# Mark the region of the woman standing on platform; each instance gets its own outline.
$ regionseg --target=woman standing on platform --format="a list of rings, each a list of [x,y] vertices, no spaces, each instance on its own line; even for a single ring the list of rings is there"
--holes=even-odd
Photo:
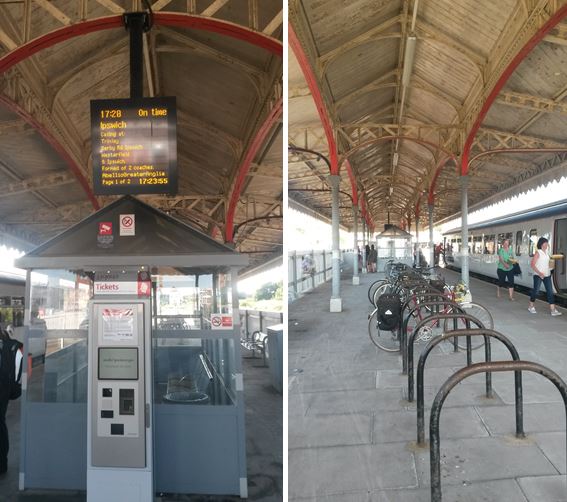
[[[507,287],[508,287],[510,302],[515,300],[513,296],[514,290],[513,258],[514,260],[513,252],[510,248],[510,241],[507,239],[503,239],[502,246],[499,250],[498,253],[499,260],[497,270],[498,279],[497,292],[497,297],[501,297],[500,288],[506,287],[506,282],[508,283]]]
[[[551,278],[551,271],[549,265],[550,258],[547,252],[549,245],[548,241],[545,237],[540,237],[537,243],[537,250],[532,259],[530,265],[534,272],[534,286],[531,292],[528,311],[533,314],[537,313],[534,304],[535,299],[539,291],[540,286],[542,282],[544,283],[548,302],[550,306],[551,315],[556,316],[563,315],[556,308],[554,302],[554,297]]]

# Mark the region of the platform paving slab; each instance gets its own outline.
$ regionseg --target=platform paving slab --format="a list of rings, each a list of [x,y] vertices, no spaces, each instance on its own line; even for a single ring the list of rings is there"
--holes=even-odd
[[[546,456],[553,464],[560,474],[566,474],[566,440],[564,432],[550,432],[548,433],[539,433],[531,434],[529,437],[533,439]]]
[[[518,479],[518,483],[529,502],[547,501],[554,502],[567,502],[567,484],[565,476],[556,475],[554,476],[524,477]]]
[[[374,417],[373,443],[385,443],[399,441],[417,441],[416,414],[415,410],[406,410],[381,413]],[[444,438],[487,437],[489,433],[476,411],[473,407],[448,408],[442,415],[440,423]],[[426,438],[429,434],[429,413],[425,413],[425,428]]]
[[[524,403],[523,413],[524,433],[529,434],[544,430],[552,432],[560,432],[565,433],[565,408],[563,403],[540,403],[536,404],[530,403]],[[512,405],[497,407],[477,407],[476,409],[491,435],[513,434],[515,431],[515,406]]]
[[[294,429],[289,431],[288,438],[288,448],[336,446],[370,444],[372,435],[372,415],[368,414],[358,414],[350,413],[343,415],[323,415],[303,417],[303,420],[297,420]]]
[[[413,454],[402,443],[390,444],[299,449],[289,451],[289,497],[293,498],[339,494],[359,491],[363,489],[370,491],[390,488],[417,487],[417,479]]]
[[[551,462],[534,442],[527,440],[516,440],[513,436],[507,437],[496,437],[465,439],[447,439],[441,438],[441,479],[442,485],[453,485],[471,482],[521,477],[532,475],[547,475],[558,474],[557,470]],[[426,450],[416,450],[416,463],[420,486],[430,486],[430,451]]]
[[[499,480],[497,481],[480,482],[463,484],[456,486],[447,486],[443,487],[442,492],[443,500],[450,502],[528,502],[519,486],[514,480]],[[405,490],[387,491],[380,492],[376,494],[371,494],[370,502],[430,502],[430,489],[422,489],[409,491]]]

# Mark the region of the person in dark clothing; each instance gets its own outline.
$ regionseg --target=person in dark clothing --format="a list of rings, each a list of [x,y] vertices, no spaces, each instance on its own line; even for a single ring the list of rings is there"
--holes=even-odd
[[[9,436],[6,421],[6,416],[8,405],[12,391],[11,387],[15,380],[19,379],[22,361],[21,343],[11,340],[8,331],[0,326],[0,340],[2,340],[2,345],[6,344],[10,342],[12,347],[15,342],[18,348],[15,354],[15,368],[13,364],[6,364],[6,361],[0,361],[0,475],[6,474],[8,466]],[[10,372],[15,370],[18,375],[10,375]]]
[[[4,372],[0,372],[0,475],[7,473],[7,459],[9,448],[9,439],[6,421],[6,416],[10,393],[9,384],[7,380],[7,376]],[[7,332],[0,327],[0,339],[4,341],[10,340]]]

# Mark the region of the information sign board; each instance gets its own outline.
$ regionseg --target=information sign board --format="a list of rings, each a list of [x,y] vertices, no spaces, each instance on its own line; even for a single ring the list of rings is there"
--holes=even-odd
[[[99,100],[91,100],[91,131],[93,166],[93,187],[95,195],[138,194],[176,194],[178,182],[176,134],[176,97],[155,98]]]

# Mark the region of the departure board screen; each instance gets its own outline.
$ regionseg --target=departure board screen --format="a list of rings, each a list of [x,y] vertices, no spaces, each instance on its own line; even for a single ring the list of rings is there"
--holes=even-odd
[[[95,195],[138,194],[176,194],[178,182],[177,167],[176,122],[176,97],[160,97],[154,98],[97,100],[91,101],[91,126],[93,169],[93,186]]]

